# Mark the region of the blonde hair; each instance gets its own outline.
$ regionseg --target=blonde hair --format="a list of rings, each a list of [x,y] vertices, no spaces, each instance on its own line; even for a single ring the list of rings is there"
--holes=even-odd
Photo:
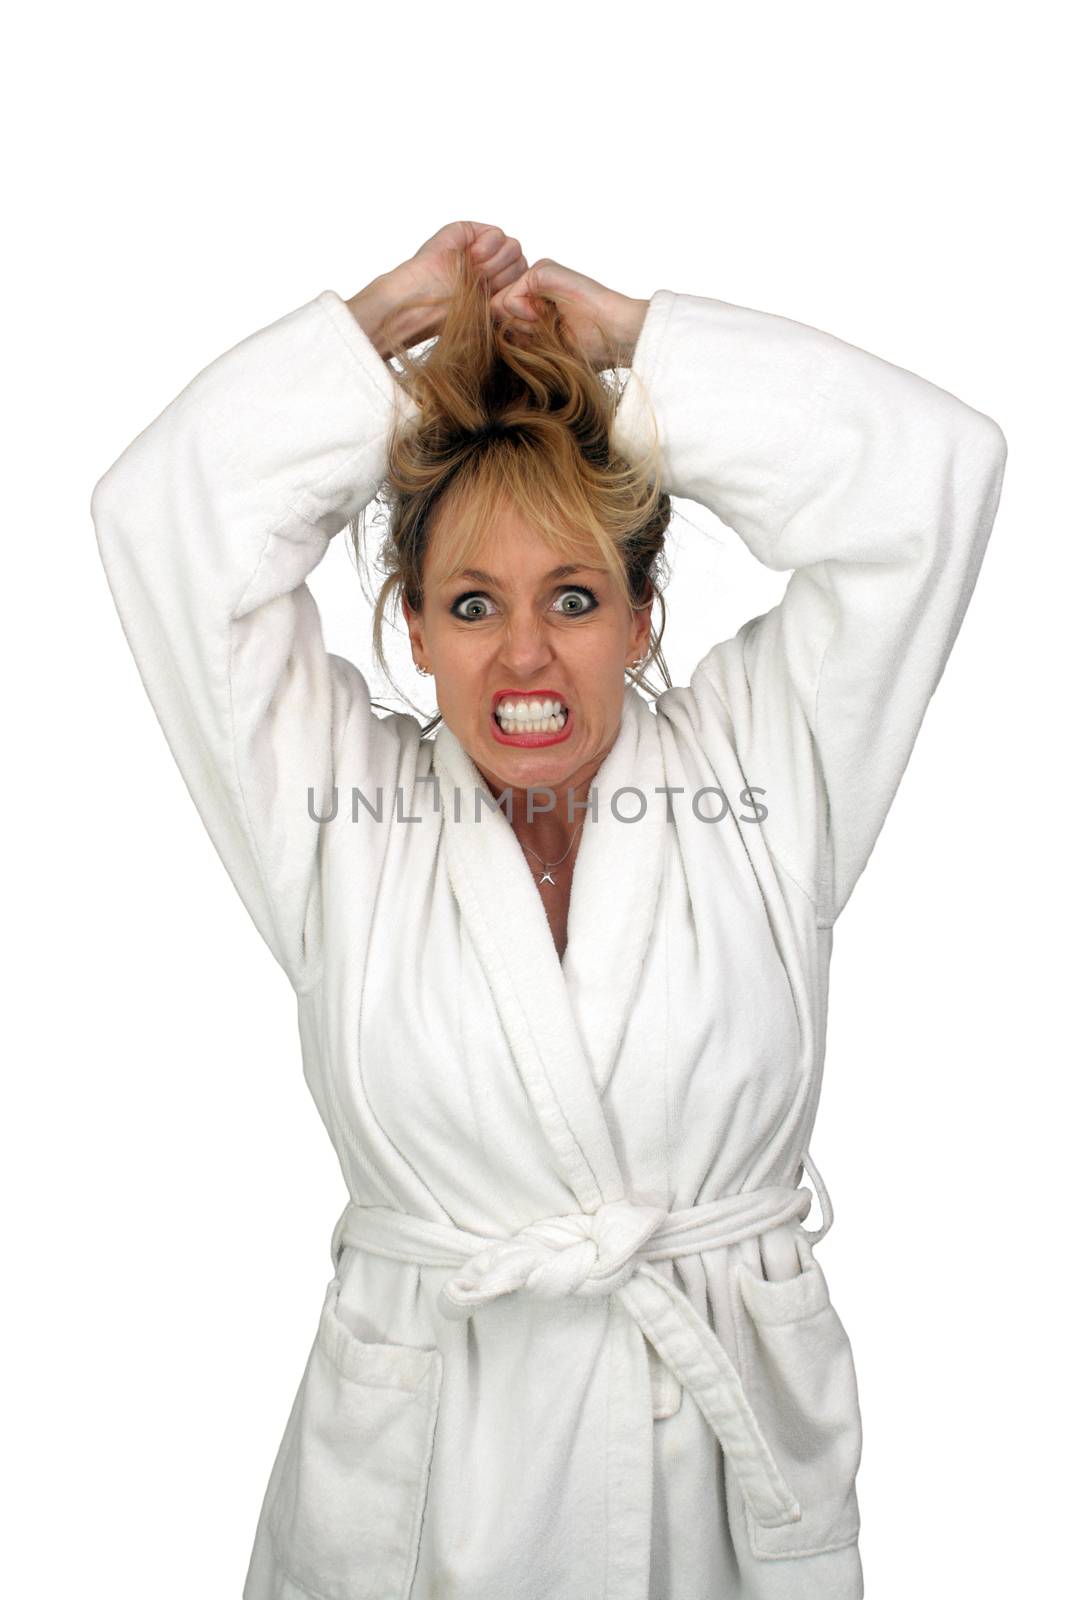
[[[398,361],[397,382],[418,407],[415,420],[394,426],[389,443],[386,477],[377,495],[388,515],[379,561],[384,580],[374,603],[373,653],[387,679],[406,701],[391,675],[381,642],[386,608],[403,593],[414,611],[422,610],[424,567],[432,536],[446,572],[460,571],[490,534],[502,503],[509,502],[566,562],[594,550],[634,611],[659,600],[663,621],[652,631],[645,669],[625,669],[633,681],[646,687],[647,664],[655,664],[667,689],[672,685],[661,649],[665,612],[662,588],[663,547],[672,507],[663,490],[658,433],[649,407],[654,442],[638,462],[629,461],[611,448],[610,431],[622,393],[618,377],[619,358],[604,372],[596,368],[568,334],[563,318],[552,299],[535,297],[536,320],[493,316],[488,288],[463,251],[457,251],[452,294],[396,307],[380,336],[388,356]],[[445,304],[444,323],[435,341],[415,358],[389,330],[417,304]],[[366,507],[353,524],[357,562],[366,536]],[[421,730],[429,733],[441,718],[437,714]]]

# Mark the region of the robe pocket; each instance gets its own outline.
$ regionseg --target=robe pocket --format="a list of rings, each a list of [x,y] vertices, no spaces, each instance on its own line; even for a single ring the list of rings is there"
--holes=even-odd
[[[439,1404],[443,1357],[438,1349],[360,1340],[338,1314],[339,1279],[335,1276],[328,1288],[316,1336],[283,1439],[267,1521],[279,1566],[315,1600],[408,1600],[417,1560]]]
[[[862,1430],[855,1368],[849,1338],[830,1298],[826,1279],[804,1230],[795,1229],[799,1272],[791,1277],[769,1279],[754,1272],[744,1261],[736,1262],[733,1275],[740,1375],[750,1404],[769,1447],[801,1510],[799,1521],[775,1527],[762,1526],[744,1506],[752,1554],[765,1559],[802,1557],[846,1546],[858,1540],[860,1521],[856,1483],[862,1448]]]

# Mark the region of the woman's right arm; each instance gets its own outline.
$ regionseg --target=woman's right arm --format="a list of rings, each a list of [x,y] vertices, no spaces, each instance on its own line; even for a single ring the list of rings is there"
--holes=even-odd
[[[376,280],[372,306],[328,291],[239,342],[210,364],[132,441],[92,490],[91,512],[106,576],[136,665],[184,780],[222,860],[261,934],[298,992],[315,985],[321,954],[316,870],[320,828],[308,812],[307,791],[313,787],[317,811],[329,810],[336,750],[343,738],[350,764],[371,785],[393,783],[405,742],[419,737],[414,717],[375,715],[365,680],[354,665],[325,651],[317,605],[305,581],[335,535],[371,500],[383,478],[395,407],[405,416],[411,406],[375,346],[372,321],[382,310],[382,280]]]

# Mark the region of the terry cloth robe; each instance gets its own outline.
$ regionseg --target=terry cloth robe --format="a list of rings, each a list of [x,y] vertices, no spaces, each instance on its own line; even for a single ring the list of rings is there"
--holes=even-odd
[[[133,441],[95,487],[91,510],[110,587],[146,690],[219,856],[295,993],[305,1078],[335,1148],[350,1198],[331,1239],[332,1272],[262,1505],[242,1596],[253,1600],[855,1600],[863,1593],[856,1486],[862,1431],[852,1351],[814,1250],[833,1214],[809,1152],[820,1089],[832,933],[881,827],[974,587],[1000,495],[1007,446],[998,424],[935,385],[826,333],[770,313],[664,289],[652,295],[614,427],[618,448],[635,453],[658,427],[670,493],[707,505],[767,567],[792,573],[781,602],[705,653],[690,681],[649,703],[631,685],[578,847],[564,960],[559,961],[528,859],[451,729],[424,738],[413,715],[377,715],[359,669],[326,650],[307,575],[384,479],[388,431],[414,408],[337,293],[327,290],[224,352]],[[814,1196],[820,1200],[822,1226],[804,1226]]]

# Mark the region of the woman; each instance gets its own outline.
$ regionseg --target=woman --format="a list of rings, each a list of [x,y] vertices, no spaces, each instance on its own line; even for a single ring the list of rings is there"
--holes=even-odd
[[[352,1195],[332,1237],[333,1279],[268,1485],[243,1593],[246,1600],[591,1600],[854,1600],[862,1594],[856,1485],[862,1435],[851,1350],[813,1251],[833,1217],[808,1149],[818,1102],[832,933],[878,834],[972,591],[999,499],[1007,447],[997,424],[931,383],[822,332],[768,313],[664,289],[639,302],[547,260],[528,268],[517,242],[489,225],[457,222],[347,302],[329,290],[220,355],[143,431],[95,487],[92,510],[109,583],[148,693],[220,855],[297,996],[305,1072]],[[689,684],[645,701],[633,675],[661,646],[650,621],[671,494],[704,502],[770,568],[793,571],[781,603],[707,651]],[[415,663],[434,677],[441,724],[374,712],[362,673],[326,651],[306,577],[380,487],[389,511],[384,598],[400,598]],[[821,1228],[803,1227],[813,1194],[798,1186],[805,1167],[820,1195]],[[604,373],[631,369],[620,399]]]

